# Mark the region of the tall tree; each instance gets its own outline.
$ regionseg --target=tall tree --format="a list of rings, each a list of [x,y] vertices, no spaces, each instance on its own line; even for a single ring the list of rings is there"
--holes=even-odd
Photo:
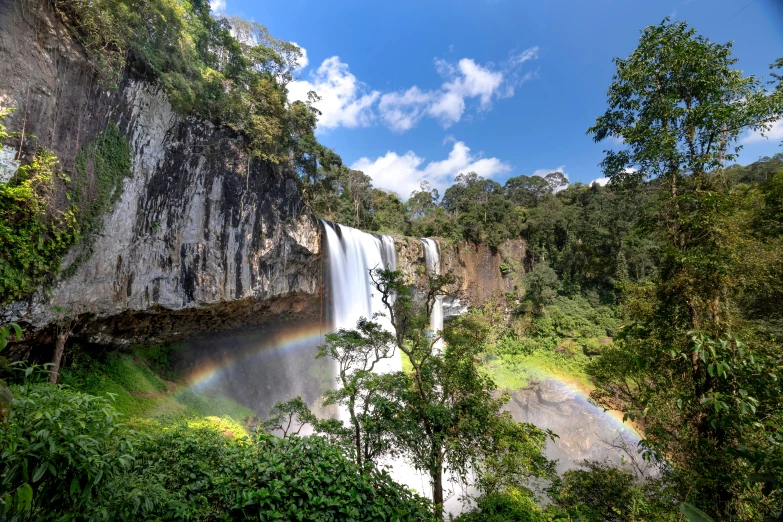
[[[519,175],[521,176],[509,178],[504,186],[506,195],[514,204],[523,206],[527,208],[531,208],[536,206],[544,195],[548,194],[552,189],[545,179],[539,176],[535,176],[529,177],[525,175]]]
[[[354,460],[362,470],[368,469],[366,464],[374,462],[389,451],[388,435],[383,428],[383,421],[377,417],[384,415],[383,408],[378,399],[382,386],[379,377],[374,371],[383,361],[394,357],[397,353],[394,346],[392,334],[384,329],[380,324],[364,318],[360,318],[355,329],[341,329],[337,332],[326,335],[326,343],[318,348],[318,358],[327,357],[336,362],[338,388],[326,392],[324,405],[338,404],[348,411]]]
[[[429,330],[429,317],[437,298],[446,295],[446,289],[455,282],[449,275],[430,279],[424,298],[418,302],[404,281],[401,272],[376,269],[371,275],[391,319],[396,347],[409,360],[411,371],[388,375],[385,387],[388,407],[387,424],[399,452],[430,477],[436,518],[442,518],[444,498],[444,474],[465,484],[470,473],[477,478],[475,485],[483,487],[521,486],[531,477],[552,477],[553,465],[543,456],[547,435],[531,424],[516,424],[502,408],[509,398],[506,394],[497,394],[496,384],[481,367],[480,356],[487,333],[487,324],[466,318],[444,332],[433,332]],[[446,343],[442,353],[438,347],[445,332]]]
[[[643,31],[638,48],[626,59],[615,59],[617,70],[608,93],[609,108],[588,131],[598,142],[610,137],[623,139],[622,150],[607,150],[601,166],[614,185],[638,188],[640,180],[650,180],[659,189],[650,229],[664,246],[659,275],[655,288],[639,288],[628,308],[631,320],[617,349],[610,350],[593,369],[600,387],[594,396],[608,405],[620,399],[629,417],[640,419],[647,427],[645,446],[654,453],[667,456],[674,466],[693,480],[694,493],[707,510],[726,516],[745,516],[737,499],[743,490],[744,470],[733,455],[739,446],[763,439],[764,423],[777,416],[779,393],[768,396],[779,362],[761,346],[750,347],[734,339],[739,325],[731,302],[735,289],[737,196],[726,183],[724,165],[737,157],[739,135],[748,130],[764,130],[783,114],[783,92],[765,92],[759,79],[734,68],[731,44],[714,44],[683,23],[669,23],[668,19]],[[772,401],[760,413],[763,396]],[[774,430],[775,421],[765,428]]]

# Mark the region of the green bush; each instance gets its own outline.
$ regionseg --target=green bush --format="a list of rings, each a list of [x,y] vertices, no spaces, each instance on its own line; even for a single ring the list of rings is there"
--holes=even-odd
[[[44,283],[59,272],[60,261],[67,250],[80,237],[77,222],[77,208],[72,204],[63,212],[51,212],[58,162],[56,157],[44,149],[39,149],[30,164],[21,166],[13,178],[5,183],[0,183],[0,244],[4,246],[0,251],[0,305],[22,298],[32,292],[39,284]]]
[[[4,247],[0,252],[0,305],[23,298],[41,285],[51,283],[60,272],[62,258],[71,246],[85,238],[87,247],[65,272],[71,274],[88,251],[92,240],[100,228],[103,216],[111,210],[121,195],[124,178],[130,176],[130,147],[114,124],[110,124],[106,131],[100,134],[76,156],[76,178],[73,182],[59,167],[59,160],[49,151],[40,147],[30,163],[20,166],[14,177],[6,183],[0,183],[0,243]],[[64,210],[57,209],[56,201],[60,192],[65,192],[68,203]],[[0,136],[6,134],[4,126],[0,125]],[[9,112],[0,112],[0,119]]]
[[[547,522],[552,518],[540,508],[528,492],[516,490],[506,492],[490,494],[479,498],[475,509],[458,517],[454,522]]]
[[[154,483],[154,478],[144,474],[135,464],[137,434],[124,428],[108,398],[97,397],[47,383],[28,382],[23,386],[13,387],[14,403],[6,424],[0,432],[0,512],[7,520],[133,520],[151,513],[161,497],[163,490]]]
[[[370,468],[361,470],[339,449],[320,437],[279,439],[261,432],[249,438],[236,436],[210,419],[182,422],[170,428],[149,420],[137,432],[119,422],[120,415],[111,404],[111,400],[45,382],[32,382],[36,375],[31,368],[26,371],[24,384],[12,387],[15,399],[6,423],[0,426],[0,520],[192,520],[197,521],[242,520],[431,520],[429,502],[393,482],[386,472]]]
[[[594,461],[583,461],[580,468],[567,471],[560,481],[555,482],[549,490],[550,497],[557,506],[572,513],[578,513],[584,522],[622,522],[626,521],[649,522],[660,522],[681,520],[677,507],[680,499],[664,480],[649,478],[643,481],[637,478],[634,472],[628,469]]]
[[[374,470],[364,473],[336,447],[319,437],[282,439],[259,432],[253,439],[231,440],[217,433],[213,428],[201,426],[180,427],[155,434],[141,450],[147,455],[151,471],[165,475],[166,489],[172,493],[163,518],[198,520],[300,520],[317,521],[340,520],[430,520],[429,506],[426,500],[411,493],[392,481],[386,472]]]

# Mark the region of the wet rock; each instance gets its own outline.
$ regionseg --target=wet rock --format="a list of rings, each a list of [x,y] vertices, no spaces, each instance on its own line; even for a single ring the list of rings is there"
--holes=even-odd
[[[552,379],[547,379],[540,383],[537,388],[537,393],[538,397],[543,403],[556,404],[571,400],[575,397],[575,393],[563,385]]]
[[[521,287],[515,277],[522,274],[503,274],[501,267],[505,259],[512,259],[521,267],[525,256],[526,245],[523,240],[509,240],[503,243],[496,249],[483,244],[479,245],[463,242],[457,244],[438,238],[433,238],[438,245],[441,264],[441,273],[454,275],[458,281],[458,298],[444,298],[444,317],[456,316],[466,312],[469,306],[478,306],[491,298],[511,292],[518,292]],[[394,236],[398,259],[398,267],[409,280],[416,282],[422,289],[426,283],[426,273],[422,268],[424,264],[424,255],[421,242],[416,238]]]

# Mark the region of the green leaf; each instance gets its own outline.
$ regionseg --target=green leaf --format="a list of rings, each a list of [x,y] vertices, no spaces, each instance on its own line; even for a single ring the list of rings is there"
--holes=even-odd
[[[75,496],[77,495],[81,492],[81,488],[79,482],[78,477],[74,477],[71,482],[70,487],[70,494],[71,496]]]
[[[41,463],[36,469],[33,475],[32,482],[34,483],[39,481],[43,476],[47,469],[47,467],[46,463]]]
[[[708,515],[694,506],[688,503],[682,503],[680,506],[680,510],[685,517],[691,522],[715,522],[713,518]]]
[[[18,511],[23,511],[27,510],[31,507],[32,503],[33,495],[33,488],[28,484],[26,483],[20,487],[16,491],[16,502]]]

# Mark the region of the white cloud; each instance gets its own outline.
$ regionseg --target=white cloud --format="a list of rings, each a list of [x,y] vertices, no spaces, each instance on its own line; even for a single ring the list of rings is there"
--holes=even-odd
[[[491,110],[493,100],[513,96],[515,87],[539,76],[531,71],[521,74],[520,67],[524,63],[538,58],[538,47],[532,47],[518,54],[512,54],[508,61],[498,69],[491,62],[483,65],[465,57],[454,64],[445,60],[435,60],[435,70],[445,79],[438,89],[424,90],[415,85],[406,89],[384,93],[370,89],[349,72],[347,65],[334,56],[324,61],[308,82],[304,80],[292,82],[289,86],[289,97],[293,100],[306,100],[308,90],[313,90],[324,99],[314,105],[323,113],[319,121],[319,127],[324,128],[365,126],[380,121],[394,131],[404,132],[414,127],[425,117],[437,119],[445,129],[460,121],[468,107],[469,102],[475,100],[477,111]]]
[[[307,67],[309,63],[309,61],[306,49],[295,42],[291,42],[292,44],[298,46],[301,52],[301,56],[297,61],[297,69],[303,69]],[[223,1],[225,0],[220,0]]]
[[[533,47],[529,48],[517,55],[513,55],[509,61],[511,66],[516,66],[533,59],[538,59],[538,53],[539,49],[538,45]]]
[[[396,131],[403,132],[408,130],[415,126],[424,115],[426,107],[432,100],[432,94],[421,90],[415,86],[403,92],[397,92],[387,93],[382,95],[378,106],[379,113],[387,126]]]
[[[446,160],[432,161],[424,165],[425,159],[410,151],[402,155],[389,151],[383,156],[373,159],[363,157],[352,164],[350,168],[362,171],[372,177],[374,186],[395,192],[403,199],[407,199],[412,191],[418,189],[421,181],[426,180],[442,194],[451,185],[458,174],[473,171],[486,178],[512,170],[511,166],[497,158],[485,158],[480,155],[470,154],[470,149],[464,142],[455,141]]]
[[[747,132],[744,137],[740,141],[741,144],[750,144],[763,141],[768,139],[771,140],[783,140],[783,119],[773,122],[768,130],[764,132],[764,136],[760,131]]]
[[[210,0],[210,10],[217,14],[224,13],[226,8],[226,0]]]
[[[605,186],[610,182],[610,177],[601,177],[595,179],[590,182],[590,186],[591,185],[596,182],[598,185]],[[636,169],[631,167],[627,167],[622,171],[627,174],[632,174],[638,171]]]
[[[319,118],[319,127],[328,129],[342,126],[351,128],[369,126],[374,119],[373,106],[380,97],[380,92],[371,90],[351,73],[347,64],[340,61],[339,57],[334,56],[325,60],[311,76],[312,82],[301,80],[291,82],[288,86],[290,100],[307,100],[308,91],[315,91],[322,99],[314,105],[323,113]]]

